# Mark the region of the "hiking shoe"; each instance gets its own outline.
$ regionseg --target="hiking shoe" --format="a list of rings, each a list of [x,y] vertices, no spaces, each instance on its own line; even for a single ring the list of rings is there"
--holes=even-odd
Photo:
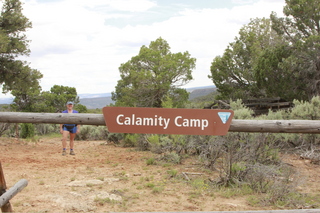
[[[70,155],[75,155],[74,151],[72,149],[70,152]]]
[[[65,156],[66,154],[66,150],[63,150],[62,152],[62,156]]]

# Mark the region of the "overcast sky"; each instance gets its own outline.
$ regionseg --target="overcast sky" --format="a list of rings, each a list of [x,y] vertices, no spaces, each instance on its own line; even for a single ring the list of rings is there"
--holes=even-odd
[[[41,80],[42,91],[49,91],[53,85],[76,87],[78,94],[95,93],[106,93],[114,91],[117,82],[120,78],[118,67],[138,54],[141,47],[161,37],[169,43],[172,53],[188,51],[192,57],[197,58],[196,68],[193,72],[194,80],[183,87],[193,87],[213,85],[212,81],[207,77],[210,73],[211,63],[215,57],[222,54],[227,46],[238,34],[240,28],[249,22],[251,18],[269,17],[270,13],[274,10],[280,17],[286,0],[89,0],[21,0],[23,4],[23,14],[32,22],[33,26],[27,33],[27,37],[31,40],[30,46],[31,54],[26,60],[30,63],[30,67],[39,70],[44,76]]]

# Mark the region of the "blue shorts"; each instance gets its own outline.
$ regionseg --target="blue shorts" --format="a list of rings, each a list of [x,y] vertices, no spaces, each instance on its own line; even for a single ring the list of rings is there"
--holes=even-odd
[[[63,125],[63,130],[65,131],[69,131],[71,133],[76,133],[77,131],[77,126],[69,126]]]

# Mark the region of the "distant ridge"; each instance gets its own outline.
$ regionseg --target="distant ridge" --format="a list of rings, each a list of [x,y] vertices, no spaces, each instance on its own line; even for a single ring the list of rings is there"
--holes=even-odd
[[[102,108],[115,102],[111,100],[111,93],[100,93],[98,94],[79,94],[80,100],[80,104],[84,105],[89,109],[93,109]],[[189,88],[184,88],[190,93],[189,97],[189,101],[197,97],[208,95],[216,90],[216,88],[213,84],[212,86],[195,87]]]
[[[102,108],[115,102],[111,100],[111,95],[107,97],[102,97],[84,98],[80,98],[80,104],[84,105],[89,109],[93,109]]]
[[[89,109],[103,108],[104,107],[111,104],[115,102],[111,100],[111,93],[100,93],[90,94],[86,93],[88,94],[79,94],[80,104],[84,105]],[[216,90],[216,88],[213,84],[212,86],[195,87],[189,88],[183,88],[185,89],[190,93],[189,97],[189,101],[197,97],[203,96],[208,94]],[[0,98],[0,104],[11,104],[13,100],[13,96],[9,98]]]
[[[190,92],[189,96],[189,100],[192,100],[198,97],[205,96],[215,91],[216,91],[216,87],[203,87],[205,88],[200,88],[192,90],[192,92]]]
[[[110,96],[111,98],[111,93],[97,93],[93,94],[87,93],[85,94],[80,94],[78,95],[80,99],[91,98],[107,97],[108,97]]]
[[[211,86],[203,86],[199,87],[185,88],[188,92],[191,92],[195,90],[202,89],[215,89],[217,88],[213,85]]]

